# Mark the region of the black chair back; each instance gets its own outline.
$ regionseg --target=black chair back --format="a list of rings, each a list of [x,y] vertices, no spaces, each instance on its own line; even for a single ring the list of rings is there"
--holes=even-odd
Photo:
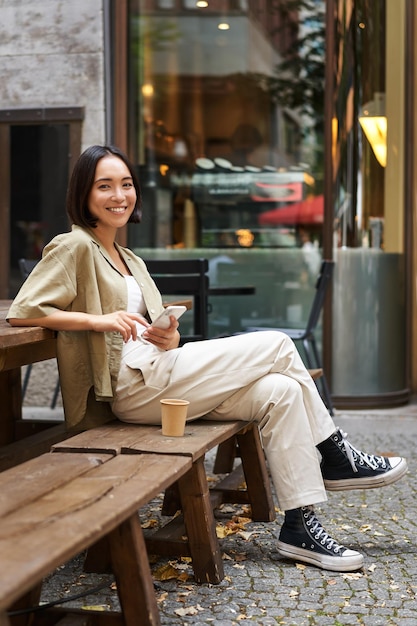
[[[191,341],[208,339],[208,294],[209,284],[207,259],[193,259],[155,260],[145,260],[149,272],[163,296],[175,296],[179,298],[183,296],[191,296],[193,301],[192,311],[193,317],[193,333],[181,335],[181,344]]]
[[[21,258],[18,262],[20,272],[23,279],[26,280],[26,279],[34,268],[38,262],[38,260],[36,260]]]
[[[323,260],[321,266],[320,272],[316,284],[316,290],[305,332],[307,336],[314,332],[317,326],[324,303],[328,287],[331,282],[334,268],[334,261],[327,260]]]

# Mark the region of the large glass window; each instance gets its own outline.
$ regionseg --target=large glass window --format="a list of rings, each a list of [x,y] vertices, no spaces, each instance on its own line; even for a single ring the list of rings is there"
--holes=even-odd
[[[256,287],[256,295],[237,298],[232,301],[213,299],[210,320],[210,334],[238,330],[254,324],[277,326],[303,322],[307,316],[315,278],[320,262],[323,219],[323,159],[324,3],[312,0],[308,2],[241,0],[155,2],[137,0],[130,3],[130,56],[131,68],[130,99],[130,149],[138,164],[143,194],[143,224],[129,230],[129,244],[144,257],[201,256],[209,258],[211,285],[251,284]],[[232,324],[231,306],[238,310],[238,328]]]
[[[365,0],[335,0],[335,78],[333,168],[334,178],[334,240],[336,267],[334,284],[333,321],[333,392],[341,405],[348,404],[353,398],[376,404],[382,396],[395,403],[406,391],[404,203],[404,128],[405,110],[406,0],[383,0],[376,2]]]

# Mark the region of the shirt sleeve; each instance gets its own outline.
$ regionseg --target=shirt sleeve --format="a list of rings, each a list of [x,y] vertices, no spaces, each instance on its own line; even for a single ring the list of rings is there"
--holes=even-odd
[[[42,259],[37,264],[23,284],[12,304],[7,315],[7,319],[12,318],[28,319],[47,316],[59,310],[69,310],[77,294],[76,277],[76,265],[70,250],[66,245],[53,240],[44,250]]]

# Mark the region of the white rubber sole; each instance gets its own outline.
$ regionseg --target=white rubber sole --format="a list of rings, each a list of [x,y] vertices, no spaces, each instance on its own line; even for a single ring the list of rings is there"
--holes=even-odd
[[[329,491],[339,491],[359,489],[370,489],[383,487],[394,483],[401,479],[406,473],[408,469],[407,463],[405,459],[399,457],[395,457],[396,465],[389,471],[378,475],[360,478],[354,478],[335,480],[324,479],[325,488]],[[394,462],[394,458],[389,458],[390,462]]]
[[[364,563],[363,556],[358,552],[351,550],[346,550],[343,557],[329,556],[312,552],[309,550],[290,545],[278,540],[278,551],[282,556],[297,561],[305,562],[330,571],[343,572],[351,572],[356,571],[362,568]]]

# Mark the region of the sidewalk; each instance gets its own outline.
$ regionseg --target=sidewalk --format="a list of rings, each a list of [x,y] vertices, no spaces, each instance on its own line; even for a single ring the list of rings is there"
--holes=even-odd
[[[365,566],[362,572],[351,574],[329,572],[283,559],[276,550],[276,536],[282,522],[281,511],[274,523],[244,523],[245,511],[240,507],[226,507],[216,515],[221,530],[232,515],[236,516],[238,531],[221,540],[226,577],[219,586],[197,585],[193,582],[192,570],[188,563],[164,559],[152,563],[162,625],[179,625],[246,626],[250,624],[300,626],[380,625],[417,626],[417,544],[416,531],[417,509],[417,490],[415,445],[417,434],[417,402],[398,409],[338,412],[334,422],[348,433],[351,441],[365,451],[384,454],[398,454],[408,457],[409,474],[395,485],[376,490],[330,493],[328,502],[317,508],[320,518],[329,532],[339,541],[362,552],[365,557]],[[71,602],[72,606],[96,606],[119,610],[112,576],[84,574],[80,557],[62,568],[45,582],[42,599],[46,602],[80,593],[103,583],[107,586],[98,592]],[[147,527],[158,522],[160,502],[154,502],[140,512],[142,524]],[[163,565],[166,576],[173,575],[167,580],[160,580]],[[207,461],[207,468],[210,473],[213,454]]]

